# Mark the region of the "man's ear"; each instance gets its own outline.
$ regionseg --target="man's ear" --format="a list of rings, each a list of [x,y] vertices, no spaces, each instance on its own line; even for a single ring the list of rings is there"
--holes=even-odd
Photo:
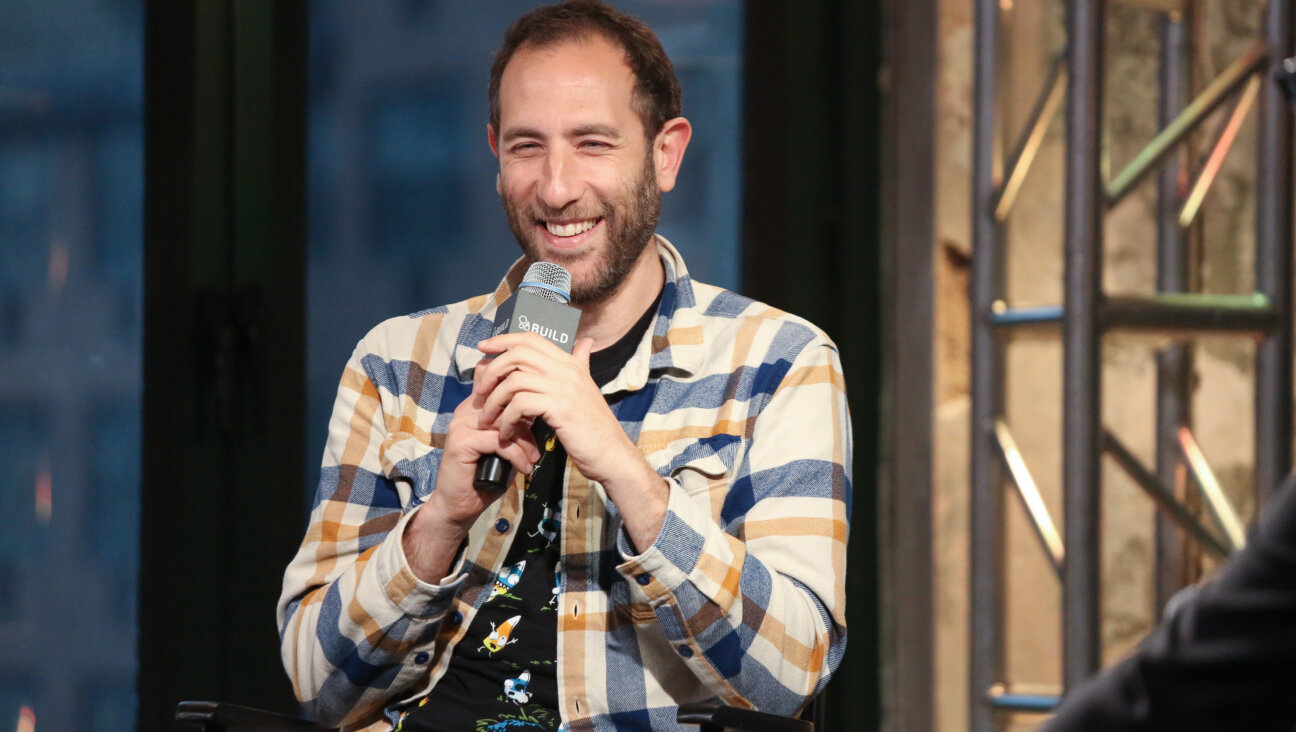
[[[692,133],[691,124],[683,116],[666,121],[653,143],[653,157],[659,189],[664,193],[674,188],[679,170]]]

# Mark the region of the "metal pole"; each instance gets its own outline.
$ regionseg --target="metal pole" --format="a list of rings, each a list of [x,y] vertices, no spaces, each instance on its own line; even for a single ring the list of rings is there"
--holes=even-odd
[[[1258,343],[1256,350],[1255,377],[1255,405],[1256,433],[1254,484],[1257,506],[1262,505],[1271,491],[1275,490],[1291,466],[1293,367],[1292,357],[1293,145],[1292,111],[1279,86],[1266,78],[1260,98],[1257,121],[1256,226],[1255,258],[1256,290],[1269,296],[1277,311],[1285,315],[1278,330]],[[1270,60],[1275,64],[1293,54],[1293,25],[1296,21],[1292,0],[1269,0],[1265,22]]]
[[[1218,76],[1166,127],[1106,186],[1107,206],[1115,206],[1167,155],[1217,108],[1248,83],[1251,76],[1265,67],[1268,58],[1266,43],[1257,41]]]
[[[998,0],[976,0],[976,53],[974,97],[971,310],[971,413],[970,462],[971,481],[970,516],[971,520],[969,710],[970,732],[991,732],[994,728],[994,711],[986,699],[992,687],[1002,679],[1004,666],[1004,563],[1003,538],[1004,496],[994,426],[1003,409],[1003,348],[990,320],[994,302],[1001,296],[1003,281],[1003,230],[993,214],[997,193],[995,160],[998,36],[1001,9]]]
[[[1152,296],[1119,296],[1105,297],[1100,308],[1100,324],[1104,330],[1146,330],[1165,333],[1193,333],[1198,335],[1214,332],[1249,333],[1262,334],[1276,331],[1287,315],[1277,311],[1267,297],[1261,294],[1235,295],[1194,293],[1159,293]]]
[[[1065,235],[1065,263],[1063,481],[1066,560],[1063,585],[1063,684],[1068,691],[1099,668],[1101,663],[1100,582],[1101,335],[1098,314],[1101,299],[1102,227],[1105,204],[1101,168],[1101,139],[1105,0],[1068,0],[1067,20],[1070,51],[1070,84],[1068,88]]]
[[[1161,485],[1171,488],[1177,501],[1182,503],[1185,494],[1177,440],[1178,427],[1189,424],[1191,402],[1189,390],[1192,367],[1192,349],[1186,341],[1171,344],[1157,354],[1156,441],[1156,472]],[[1166,159],[1159,171],[1157,193],[1157,292],[1186,292],[1190,290],[1189,234],[1177,223],[1188,166],[1180,167],[1190,159],[1184,153]],[[1160,125],[1163,129],[1175,119],[1188,97],[1190,49],[1187,30],[1191,25],[1177,12],[1164,14],[1160,20],[1160,93],[1158,115]],[[1174,521],[1160,510],[1156,519],[1156,556],[1155,598],[1158,616],[1172,595],[1188,582],[1184,536]]]

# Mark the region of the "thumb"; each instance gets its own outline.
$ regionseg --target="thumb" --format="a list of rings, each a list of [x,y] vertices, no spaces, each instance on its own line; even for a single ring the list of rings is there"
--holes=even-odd
[[[594,342],[592,338],[588,337],[581,337],[576,342],[572,354],[584,368],[587,372],[589,369],[589,361]]]

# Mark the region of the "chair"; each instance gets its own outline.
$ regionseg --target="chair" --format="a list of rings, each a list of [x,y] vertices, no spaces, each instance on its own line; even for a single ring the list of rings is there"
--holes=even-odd
[[[337,732],[311,722],[267,711],[221,702],[197,701],[183,701],[178,704],[175,715],[176,721],[200,725],[204,732]]]
[[[701,732],[722,732],[727,730],[749,732],[823,732],[823,707],[822,696],[812,701],[798,719],[722,705],[706,704],[687,704],[680,707],[676,718],[681,724],[697,724]],[[175,717],[176,721],[200,725],[204,732],[337,732],[310,722],[271,712],[221,702],[183,701],[177,707]]]
[[[1296,56],[1284,60],[1274,69],[1273,73],[1275,78],[1283,89],[1294,106],[1296,106]]]

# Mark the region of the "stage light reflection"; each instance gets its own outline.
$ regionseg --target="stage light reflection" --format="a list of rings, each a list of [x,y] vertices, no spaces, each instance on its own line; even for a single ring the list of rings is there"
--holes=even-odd
[[[66,282],[69,265],[69,254],[67,246],[61,240],[56,240],[51,243],[50,251],[48,281],[50,290],[56,294],[61,293]]]
[[[43,464],[37,475],[35,486],[35,511],[38,522],[43,525],[48,523],[52,515],[52,477],[50,468],[48,464]]]
[[[33,710],[27,706],[23,706],[20,710],[16,728],[16,732],[35,732],[36,726],[36,716]]]

